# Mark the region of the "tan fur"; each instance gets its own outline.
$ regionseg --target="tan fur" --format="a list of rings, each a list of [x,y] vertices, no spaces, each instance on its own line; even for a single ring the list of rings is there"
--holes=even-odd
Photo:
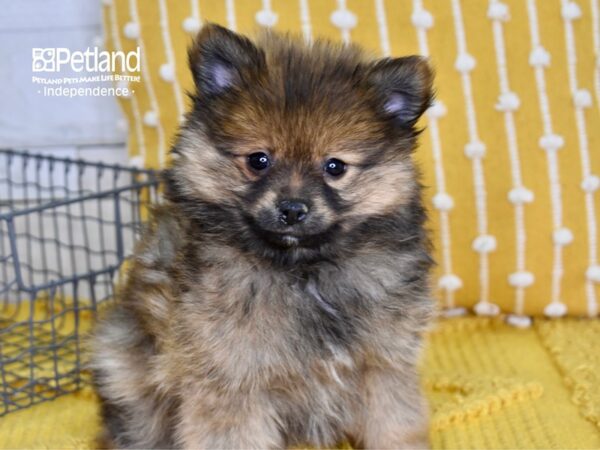
[[[426,272],[430,265],[417,177],[410,156],[416,134],[411,123],[399,125],[379,108],[386,97],[370,84],[379,67],[355,47],[343,48],[321,41],[308,48],[288,37],[264,36],[257,46],[215,26],[205,26],[189,56],[198,87],[197,102],[174,147],[175,159],[167,177],[167,202],[153,212],[151,222],[135,254],[128,280],[117,305],[99,325],[92,339],[92,368],[103,405],[104,439],[117,447],[248,448],[277,448],[302,445],[332,447],[346,440],[367,448],[425,448],[427,444],[427,413],[419,388],[416,366],[423,334],[433,313]],[[310,203],[309,220],[290,230],[269,218],[281,198],[301,198]],[[430,74],[419,60],[409,60],[400,75],[417,84],[409,86],[421,113],[429,101]],[[260,175],[248,166],[248,155],[258,151],[268,152],[274,165]],[[288,246],[271,243],[263,234],[282,230],[309,240]],[[349,168],[339,179],[322,172],[327,158],[341,158]],[[212,60],[220,65],[220,58],[232,58],[225,67],[236,70],[210,80]],[[298,78],[298,86],[284,86],[296,70],[290,63],[305,68],[309,81]],[[230,81],[234,84],[231,98],[217,90]],[[345,98],[322,97],[327,91]],[[218,92],[212,98],[203,89]]]

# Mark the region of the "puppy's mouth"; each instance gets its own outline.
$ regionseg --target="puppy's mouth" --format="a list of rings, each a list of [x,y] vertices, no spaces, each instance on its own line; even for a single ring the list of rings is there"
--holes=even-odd
[[[274,232],[262,230],[262,238],[270,244],[285,248],[316,248],[325,243],[325,233],[311,234],[308,235],[304,234],[301,235],[283,232]]]
[[[269,245],[284,249],[294,249],[299,248],[316,249],[326,244],[331,243],[335,236],[338,226],[337,224],[332,225],[325,230],[314,233],[302,233],[290,230],[284,230],[278,231],[268,230],[263,228],[255,222],[251,220],[251,228],[258,237]]]

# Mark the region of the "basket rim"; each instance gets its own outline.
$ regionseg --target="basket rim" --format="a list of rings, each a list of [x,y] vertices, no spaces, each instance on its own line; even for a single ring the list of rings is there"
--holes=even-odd
[[[141,189],[160,185],[160,175],[162,171],[153,169],[144,169],[117,164],[110,164],[99,162],[95,162],[78,158],[59,157],[30,152],[26,150],[21,150],[5,148],[0,148],[0,155],[14,155],[15,157],[35,160],[39,162],[46,161],[72,165],[82,168],[90,167],[102,170],[111,170],[138,176],[146,177],[146,180],[141,180],[133,182],[117,187],[64,198],[57,200],[51,200],[31,206],[18,209],[15,209],[0,213],[0,221],[11,221],[13,218],[46,210],[68,205],[75,203],[103,198],[117,195],[123,192],[133,189]]]
[[[109,164],[97,161],[91,161],[86,159],[78,158],[59,157],[31,152],[25,149],[7,148],[0,147],[0,153],[35,159],[41,161],[45,160],[69,164],[74,164],[82,166],[90,166],[98,168],[117,170],[128,172],[135,174],[144,174],[157,176],[156,175],[161,172],[154,169],[133,167],[117,163]]]

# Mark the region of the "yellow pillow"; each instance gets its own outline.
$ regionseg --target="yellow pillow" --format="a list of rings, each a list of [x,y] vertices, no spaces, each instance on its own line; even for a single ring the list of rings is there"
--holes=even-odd
[[[600,98],[600,0],[489,0],[373,0],[189,0],[104,0],[107,47],[112,50],[141,50],[140,82],[128,84],[135,94],[120,101],[130,123],[129,152],[135,160],[153,168],[163,165],[180,119],[189,104],[184,90],[193,88],[186,60],[186,48],[204,20],[216,22],[250,35],[262,25],[300,33],[308,39],[320,36],[356,42],[380,55],[429,54],[437,73],[438,101],[428,112],[417,158],[422,166],[436,254],[435,292],[448,314],[460,314],[468,307],[485,316],[506,312],[513,325],[528,325],[528,315],[597,315],[600,298],[600,267],[598,259],[598,223],[600,219],[600,119],[598,105]]]

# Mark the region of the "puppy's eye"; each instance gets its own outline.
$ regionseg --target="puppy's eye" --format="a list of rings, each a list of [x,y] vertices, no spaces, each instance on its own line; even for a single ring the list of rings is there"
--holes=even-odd
[[[327,160],[325,164],[324,170],[330,175],[336,177],[341,176],[345,172],[346,168],[346,164],[341,160],[334,158],[330,158],[332,159]]]
[[[248,156],[248,163],[251,168],[257,171],[262,171],[266,169],[271,165],[271,161],[269,157],[266,153],[262,152],[256,152]]]

